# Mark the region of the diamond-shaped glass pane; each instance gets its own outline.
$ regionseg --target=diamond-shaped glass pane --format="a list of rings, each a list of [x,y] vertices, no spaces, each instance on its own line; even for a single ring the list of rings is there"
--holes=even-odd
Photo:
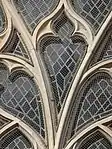
[[[110,76],[108,74],[104,73],[99,73],[95,75],[94,76],[94,77],[89,80],[82,86],[78,96],[79,105],[77,104],[76,103],[77,108],[78,106],[76,116],[74,122],[72,135],[81,129],[85,126],[90,123],[98,120],[111,114],[112,110],[112,80]]]
[[[31,144],[27,138],[17,129],[13,130],[12,132],[10,132],[5,136],[0,139],[0,149],[33,149],[33,148]]]
[[[54,98],[55,98],[56,103],[57,107],[57,111],[60,112],[60,110],[66,98],[75,75],[82,61],[86,51],[86,44],[82,38],[78,37],[71,37],[74,30],[74,27],[71,21],[67,18],[65,13],[63,11],[58,18],[54,21],[53,20],[52,26],[57,37],[49,36],[46,37],[41,41],[40,48],[42,51],[41,55],[47,69],[51,84]]]
[[[39,133],[41,137],[45,138],[45,133],[44,118],[44,114],[43,109],[40,92],[39,92],[38,88],[32,78],[22,71],[18,71],[6,76],[4,81],[0,83],[0,107],[9,112],[13,115],[24,121],[27,124],[32,127],[35,131]],[[1,67],[0,70],[4,70],[5,69]],[[2,75],[3,76],[4,76],[3,72]]]
[[[74,10],[75,11],[82,17],[91,25],[94,30],[95,33],[97,33],[97,32],[100,28],[103,23],[111,11],[112,9],[112,0],[70,0]]]
[[[59,0],[20,0],[18,1],[14,0],[15,4],[16,5],[18,10],[23,18],[29,30],[32,32],[35,28],[38,23],[52,12],[56,7],[59,2]]]
[[[85,138],[82,139],[85,141],[82,141],[78,148],[79,149],[111,149],[112,147],[111,143],[98,131],[94,132],[92,133],[94,134],[85,137]]]

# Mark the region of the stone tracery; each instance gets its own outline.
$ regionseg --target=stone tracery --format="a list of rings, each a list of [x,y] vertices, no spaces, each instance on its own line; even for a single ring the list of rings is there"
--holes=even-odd
[[[86,44],[86,43],[82,37],[74,35],[72,36],[73,31],[74,33],[74,26],[70,20],[67,17],[64,11],[63,11],[57,19],[52,22],[52,27],[57,36],[58,37],[48,36],[43,38],[39,45],[42,58],[44,62],[48,72],[48,76],[49,76],[53,92],[56,103],[58,114],[60,111],[62,106],[65,101],[65,98],[67,98],[67,95],[70,87],[73,81],[75,75],[81,63],[86,52],[87,45]]]
[[[74,10],[83,18],[91,25],[94,30],[95,33],[97,33],[101,26],[103,22],[104,22],[111,11],[112,9],[112,1],[110,0],[98,0],[100,1],[94,0],[70,0]]]
[[[83,140],[78,147],[75,148],[79,149],[77,148],[82,149],[86,149],[84,148],[89,149],[111,149],[112,147],[111,143],[110,143],[106,137],[99,131],[95,131],[97,132],[94,132],[86,137],[86,139],[83,139]]]
[[[29,30],[31,31],[29,32],[32,32],[40,21],[51,13],[56,7],[59,2],[59,0],[34,0],[36,1],[30,0],[26,1],[24,0],[20,0],[16,2],[15,0],[14,1],[16,6],[18,10],[21,14],[24,20],[27,25]]]
[[[45,139],[45,132],[44,119],[44,115],[41,98],[40,93],[37,86],[36,87],[35,83],[31,77],[27,75],[24,71],[17,71],[11,74],[9,74],[8,70],[4,70],[3,65],[2,63],[1,66],[0,71],[2,76],[4,75],[4,80],[2,79],[3,82],[1,82],[0,103],[0,107],[2,108],[16,117],[17,117],[22,120],[30,126],[38,133],[39,133],[41,137]],[[3,73],[4,71],[4,74]]]
[[[31,143],[29,141],[22,133],[18,128],[15,128],[14,130],[5,136],[2,136],[4,137],[0,139],[1,144],[0,142],[0,148],[5,149],[13,149],[11,148],[18,149],[33,149],[33,147]]]
[[[112,106],[112,87],[111,83],[112,79],[111,78],[108,74],[104,73],[100,73],[98,74],[94,74],[92,79],[89,78],[85,84],[85,85],[82,86],[81,91],[79,91],[78,97],[80,102],[79,102],[77,110],[75,117],[73,129],[72,135],[74,134],[81,129],[87,125],[87,127],[89,123],[97,121],[103,117],[107,116],[107,115],[111,114]]]
[[[75,26],[68,16],[66,9],[57,16],[50,18],[51,24],[51,28],[54,34],[55,35],[46,35],[42,38],[40,46],[41,56],[47,70],[48,75],[50,84],[52,88],[53,101],[55,98],[56,104],[58,114],[66,101],[74,79],[75,78],[81,63],[83,63],[83,58],[85,57],[85,53],[91,51],[87,51],[87,44],[80,34],[77,30],[78,35],[73,34],[75,30]],[[0,69],[0,107],[9,113],[21,120],[44,139],[48,136],[48,141],[50,136],[46,134],[46,125],[44,118],[44,109],[46,105],[42,105],[40,92],[34,82],[32,77],[31,77],[22,71],[10,72],[8,70],[4,64],[0,64]],[[72,135],[77,134],[78,131],[80,131],[80,127],[84,124],[84,128],[88,122],[94,122],[98,121],[102,118],[109,116],[112,108],[111,101],[111,79],[109,75],[102,73],[102,76],[92,80],[90,84],[86,87],[87,93],[85,97],[80,97],[84,99],[78,116],[76,114],[76,118],[78,117],[77,124],[75,124],[75,129],[73,128]],[[56,8],[60,1],[53,1],[41,0],[43,1],[30,0],[26,2],[25,0],[21,0],[16,3],[17,8],[21,15],[31,33],[33,33],[34,30],[39,23],[41,21],[53,12]],[[101,26],[106,19],[110,12],[111,6],[111,1],[102,0],[95,2],[95,0],[89,0],[85,2],[81,0],[81,13],[75,9],[76,12],[81,16],[93,27],[95,34],[99,31]],[[11,55],[19,55],[20,60],[23,56],[26,63],[22,64],[18,64],[22,66],[21,67],[27,63],[26,59],[31,60],[30,55],[25,48],[24,46],[23,50],[20,45],[24,43],[21,39],[21,35],[17,33],[16,38],[18,42],[12,41],[12,44],[17,48],[9,50],[10,44],[6,44],[9,46],[7,49],[3,50],[1,54],[7,55],[8,52]],[[87,146],[87,149],[92,149],[95,147],[99,149],[104,148],[112,148],[108,141],[104,136],[98,140],[92,142],[90,146]],[[23,148],[33,148],[27,139],[24,143],[23,134],[18,138],[13,138],[13,132],[12,135],[13,141],[3,148],[9,149],[11,144],[13,144],[15,148],[18,147],[22,149],[16,142],[22,143]],[[107,58],[111,60],[111,38],[109,38],[108,42],[104,49],[106,49],[104,53],[97,59],[97,62]],[[87,15],[87,4],[91,9]],[[38,79],[40,71],[35,70]],[[1,128],[6,125],[0,122]],[[94,92],[94,88],[98,88],[98,91]],[[11,67],[14,62],[12,58]],[[85,142],[89,143],[88,138]],[[18,129],[16,133],[20,134]],[[56,132],[53,130],[53,136]],[[65,6],[65,2],[62,2],[64,6]],[[81,92],[83,92],[83,88],[81,88]],[[93,102],[91,106],[89,102]],[[46,121],[48,121],[48,117],[46,117]],[[9,140],[8,136],[5,140]],[[104,145],[108,143],[108,147]],[[83,149],[85,145],[80,147]],[[73,4],[73,8],[75,6],[72,0]],[[77,10],[79,7],[77,4]],[[90,101],[91,98],[94,101]],[[40,6],[37,8],[38,4]],[[94,14],[95,9],[96,13]],[[86,36],[84,31],[85,38]],[[5,60],[8,61],[8,58]],[[98,12],[100,13],[98,16]],[[81,23],[83,24],[83,20]],[[32,66],[32,70],[34,70]],[[93,87],[91,90],[91,86]],[[52,107],[50,110],[52,111]],[[41,94],[45,95],[44,93]]]

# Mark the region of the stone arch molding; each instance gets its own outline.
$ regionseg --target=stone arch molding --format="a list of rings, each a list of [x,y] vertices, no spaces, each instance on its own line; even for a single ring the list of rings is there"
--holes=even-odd
[[[87,50],[88,54],[93,50],[94,50],[94,46],[91,48],[90,47],[92,44],[93,40],[93,35],[91,30],[87,23],[80,17],[71,9],[70,8],[69,1],[61,0],[60,0],[59,4],[55,10],[51,14],[41,21],[36,26],[33,33],[30,37],[29,35],[29,41],[31,41],[31,45],[33,42],[33,46],[29,46],[31,47],[31,51],[33,51],[33,54],[31,55],[36,55],[37,56],[35,59],[37,66],[38,64],[38,60],[40,65],[39,66],[34,68],[32,67],[21,59],[13,57],[14,56],[4,55],[6,54],[0,55],[1,60],[2,59],[9,59],[14,62],[14,61],[18,61],[17,67],[19,65],[18,69],[19,70],[22,68],[20,63],[22,63],[27,66],[27,68],[29,67],[31,71],[35,69],[36,68],[38,68],[38,70],[33,72],[36,76],[40,76],[42,71],[45,72],[44,77],[45,78],[48,78],[47,74],[45,70],[45,66],[43,65],[42,60],[41,54],[42,54],[39,50],[38,44],[42,43],[42,39],[49,37],[54,37],[53,39],[53,41],[55,37],[55,41],[62,45],[62,40],[61,43],[58,37],[59,36],[59,32],[54,29],[58,28],[56,24],[54,28],[53,26],[52,23],[56,22],[57,18],[59,19],[57,22],[61,20],[61,19],[58,18],[57,15],[62,14],[64,14],[64,18],[66,18],[72,23],[67,23],[74,27],[74,31],[72,32],[69,30],[67,31],[71,33],[72,39],[71,37],[69,38],[73,43],[78,44],[83,43],[83,44],[87,42],[86,47],[87,47],[87,43],[89,45],[88,52]],[[48,91],[49,89],[48,93],[51,100],[53,100],[50,90],[49,83],[50,81],[47,79]],[[62,137],[60,137],[63,132],[59,128],[58,132],[58,136],[57,134],[56,139],[59,138],[59,139]],[[98,38],[97,38],[93,44],[94,45],[96,45],[98,41],[98,40],[99,37],[100,39],[101,34],[99,34]],[[55,145],[57,149],[59,145],[59,141],[58,143],[57,139]],[[62,118],[62,120],[60,124],[61,129],[62,127],[64,122]],[[61,114],[63,114],[65,117],[64,112],[62,113],[57,116],[57,118],[58,116],[60,121]],[[13,69],[13,71],[10,67],[11,72],[12,70],[11,74],[14,72],[16,72],[16,69]],[[39,80],[42,80],[44,83],[43,77]],[[67,107],[65,107],[65,114],[66,114],[66,111]],[[29,128],[28,126],[21,122],[23,124],[28,128]],[[10,3],[7,1],[5,1],[4,4],[6,3]],[[52,136],[49,137],[54,141]],[[34,134],[34,131],[33,130],[30,132],[33,132],[32,134]],[[26,34],[25,38],[27,35],[25,31],[24,34]],[[35,50],[37,53],[37,55],[35,54]],[[9,78],[13,80],[13,77]],[[8,81],[10,87],[10,80],[9,82]],[[40,87],[45,87],[44,85]],[[67,101],[68,105],[70,104]],[[12,30],[11,28],[8,30]],[[81,77],[81,73],[77,73],[80,74]],[[43,92],[43,96],[45,95]],[[17,21],[16,19],[15,23]],[[103,30],[100,31],[103,32]],[[33,49],[37,49],[37,51],[36,50]],[[87,58],[86,55],[85,58]],[[53,76],[52,79],[54,79]],[[67,77],[66,81],[68,79]],[[3,86],[0,87],[3,88]],[[68,62],[67,64],[69,65]],[[77,80],[76,83],[77,85]],[[62,87],[63,89],[63,84]],[[62,112],[61,109],[60,111]],[[42,134],[42,129],[41,132]],[[105,25],[104,27],[106,27]],[[104,29],[103,27],[102,29]],[[21,30],[20,32],[22,32]],[[85,40],[86,42],[84,42]],[[59,44],[58,46],[60,46]],[[81,68],[83,68],[82,66]],[[17,79],[19,79],[18,77]],[[68,101],[70,101],[69,99]],[[8,8],[9,10],[9,7]],[[12,65],[11,66],[12,68]],[[40,67],[41,65],[41,68]],[[38,71],[39,70],[39,73]],[[40,75],[37,75],[38,74]],[[51,117],[50,118],[51,120]],[[41,69],[41,71],[40,70]]]
[[[38,37],[38,33],[39,35],[42,28],[43,31],[43,24],[45,27],[45,24],[49,24],[50,20],[56,15],[63,5],[66,11],[68,11],[69,15],[70,17],[71,15],[72,20],[77,21],[80,32],[83,32],[84,35],[85,33],[87,37],[89,42],[91,43],[93,38],[90,27],[89,27],[88,23],[87,23],[72,10],[74,9],[70,9],[71,7],[70,2],[66,0],[55,0],[47,2],[46,0],[45,2],[41,1],[33,2],[29,0],[27,3],[23,0],[18,1],[12,0],[11,1],[11,2],[16,9],[19,13],[21,17],[25,23],[28,30],[31,34],[32,38],[32,42],[34,43],[35,49],[36,47],[36,42]],[[46,29],[47,32],[50,32],[51,30],[48,26]],[[29,7],[31,8],[30,13],[29,11]],[[68,4],[69,2],[69,6]]]
[[[37,42],[37,52],[40,63],[40,64],[43,68],[42,72],[44,72],[43,75],[45,79],[44,81],[46,81],[46,77],[48,77],[48,86],[47,88],[51,91],[47,91],[53,94],[51,95],[50,93],[50,98],[53,99],[57,99],[57,101],[55,100],[55,105],[56,103],[57,108],[56,110],[58,114],[62,111],[63,103],[65,102],[65,98],[67,98],[67,91],[70,87],[73,81],[74,76],[75,76],[82,61],[87,51],[88,42],[87,38],[88,37],[79,30],[78,32],[78,23],[74,18],[72,21],[72,17],[66,9],[64,5],[63,4],[59,11],[55,14],[55,16],[50,19],[49,22],[45,22],[45,26],[40,28],[40,31],[38,31]],[[70,59],[70,62],[66,63],[70,57],[74,59]],[[59,78],[63,81],[59,84]],[[75,53],[77,56],[76,60],[75,58]],[[49,84],[50,81],[50,83],[52,87],[51,88]],[[59,61],[55,60],[59,58]],[[46,68],[48,74],[46,74]],[[65,88],[64,87],[64,83],[65,85],[66,83]],[[57,86],[56,86],[58,83],[58,89]],[[77,49],[81,49],[81,51],[79,50]],[[64,71],[66,72],[64,75]],[[59,74],[56,73],[60,72],[59,73]]]
[[[2,49],[6,43],[9,38],[12,31],[11,28],[12,30],[12,24],[11,17],[8,11],[2,2],[1,0],[0,4],[0,8],[1,14],[0,18],[1,24],[0,29],[1,27],[0,36],[0,49]]]
[[[12,122],[1,130],[0,131],[1,134],[0,135],[1,135],[0,140],[1,144],[0,142],[0,148],[5,148],[3,149],[9,148],[7,149],[11,148],[15,148],[19,147],[21,149],[35,149],[40,148],[36,143],[34,139],[28,132],[24,130],[24,128],[17,124],[19,123],[16,121],[14,122]]]
[[[98,65],[99,63],[103,63],[103,62],[108,60],[112,58],[112,53],[111,55],[112,47],[112,43],[111,45],[112,37],[112,22],[111,20],[107,27],[102,37],[100,42],[99,43],[98,48],[95,49],[94,52],[93,56],[89,59],[91,59],[90,62],[88,69],[94,66],[94,65]]]
[[[0,83],[1,88],[0,91],[0,110],[2,114],[2,116],[6,117],[6,118],[10,117],[11,118],[11,122],[7,122],[5,127],[4,125],[3,129],[1,126],[0,135],[3,136],[1,135],[5,133],[5,130],[9,131],[9,130],[11,126],[11,130],[16,128],[12,126],[18,124],[18,129],[22,129],[20,130],[27,135],[31,142],[34,142],[32,148],[36,149],[37,147],[36,142],[40,142],[38,143],[38,147],[39,149],[44,148],[46,148],[47,138],[46,128],[46,124],[44,114],[43,103],[40,91],[38,87],[35,82],[35,79],[30,75],[32,74],[27,72],[22,66],[16,65],[13,67],[9,69],[8,66],[8,62],[7,64],[5,61],[0,63],[0,74],[1,78]],[[27,110],[27,111],[24,110],[28,109]],[[9,65],[11,64],[10,62]],[[5,122],[5,118],[4,119]]]
[[[16,57],[21,59],[33,66],[33,64],[29,49],[28,50],[28,45],[25,44],[27,43],[25,43],[23,38],[19,32],[16,28],[17,27],[13,27],[12,29],[12,33],[10,34],[10,38],[9,38],[7,43],[5,45],[1,50],[1,53],[5,55],[8,55]]]
[[[112,2],[111,0],[109,1],[110,0],[106,1],[105,0],[103,1],[94,1],[86,0],[88,1],[76,0],[68,0],[68,1],[71,5],[75,12],[77,12],[79,15],[80,16],[89,24],[92,31],[94,35],[96,35],[101,27],[102,25],[105,21],[111,12],[112,8]]]
[[[54,34],[53,30],[52,29],[51,24],[52,20],[53,20],[58,16],[61,11],[65,11],[66,14],[68,18],[68,20],[69,18],[74,25],[75,27],[74,33],[76,33],[84,37],[86,41],[87,41],[90,45],[93,39],[93,36],[91,31],[87,23],[81,18],[73,11],[72,10],[70,6],[68,5],[68,1],[64,0],[66,1],[60,1],[60,2],[54,12],[44,19],[39,23],[34,31],[32,38],[35,48],[36,46],[35,44],[38,42],[42,35],[46,34],[47,33]]]
[[[92,33],[94,37],[95,36],[101,27],[101,24],[106,20],[109,15],[111,11],[111,0],[109,1],[101,1],[101,4],[100,2],[92,1],[94,2],[89,1],[85,1],[69,0],[61,0],[55,1],[55,0],[47,2],[39,1],[32,2],[31,0],[27,1],[27,3],[23,0],[19,1],[11,0],[11,1],[14,6],[20,14],[26,24],[26,26],[31,34],[36,37],[38,30],[42,24],[53,17],[62,6],[64,3],[65,9],[66,9],[70,12],[71,16],[74,14],[75,19],[82,23],[87,31],[86,34],[88,34],[92,41]],[[36,7],[37,5],[38,7],[38,8]],[[30,11],[29,9],[30,6]]]
[[[81,138],[77,141],[77,143],[72,146],[71,149],[77,149],[81,148],[79,149],[84,149],[85,146],[87,149],[98,148],[98,149],[102,148],[111,149],[112,146],[111,137],[105,133],[105,131],[100,128],[96,127],[98,128],[96,128],[92,130],[86,134]]]
[[[112,132],[111,130],[107,128],[108,126],[107,124],[105,125],[106,127],[102,127],[103,125],[106,121],[108,122],[112,120],[111,112],[112,106],[111,96],[111,92],[112,84],[111,86],[112,78],[112,72],[111,70],[112,62],[108,60],[103,63],[93,67],[85,73],[74,96],[78,100],[75,100],[74,104],[72,103],[73,106],[71,108],[72,113],[70,113],[71,117],[68,126],[69,124],[69,128],[67,132],[67,133],[70,138],[65,148],[67,149],[69,148],[71,149],[71,147],[76,140],[82,136],[87,132],[88,132],[97,127],[99,127],[105,131],[108,135],[112,137]],[[86,123],[84,125],[80,125],[82,120],[84,124],[84,118]],[[88,90],[88,93],[85,93],[84,95],[85,90]],[[84,108],[82,113],[81,111],[82,107]],[[69,131],[70,132],[72,132],[70,137]],[[75,144],[73,149],[76,148]],[[80,119],[79,121],[77,118],[77,117]],[[80,100],[82,97],[82,101]],[[102,111],[99,110],[103,109],[102,110]],[[108,97],[107,95],[108,92]],[[80,107],[79,109],[77,108]],[[96,107],[96,112],[95,110]],[[96,92],[95,90],[96,88]],[[78,94],[77,92],[78,90]],[[92,107],[93,105],[93,109]],[[110,106],[110,110],[109,108]],[[85,108],[85,112],[84,110]],[[72,126],[71,124],[72,122]]]

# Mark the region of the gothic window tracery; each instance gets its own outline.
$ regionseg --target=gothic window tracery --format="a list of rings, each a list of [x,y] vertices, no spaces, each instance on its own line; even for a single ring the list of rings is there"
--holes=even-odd
[[[110,0],[98,0],[100,1],[94,0],[70,0],[71,3],[74,10],[75,11],[90,24],[94,30],[95,33],[97,33],[100,28],[102,24],[105,20],[111,11],[112,9],[112,1]]]
[[[50,14],[56,7],[59,2],[59,0],[34,0],[35,1],[31,0],[20,0],[16,2],[15,0],[14,1],[18,10],[22,16],[24,20],[27,25],[29,30],[31,31],[29,32],[33,32],[33,31],[38,23],[44,18]]]
[[[112,20],[111,16],[112,12],[112,0],[8,0],[1,0],[0,5],[0,149],[82,149],[112,149],[112,80],[111,76],[112,70],[112,39],[111,24]],[[22,25],[25,27],[23,31]]]
[[[72,23],[67,17],[65,13],[66,12],[62,12],[57,19],[52,22],[52,27],[54,31],[58,37],[48,36],[43,38],[40,43],[40,47],[41,55],[47,69],[50,80],[52,86],[54,97],[56,101],[56,104],[58,113],[59,113],[67,95],[70,87],[73,81],[75,75],[81,63],[86,52],[86,47],[87,47],[86,43],[82,37],[73,35],[71,34],[73,33],[75,28],[74,27]]]
[[[16,117],[17,117],[22,120],[35,130],[36,132],[40,134],[41,137],[45,139],[45,130],[44,119],[44,115],[41,98],[40,93],[32,78],[26,74],[27,73],[21,71],[17,71],[13,73],[9,74],[8,70],[7,70],[2,67],[0,67],[1,73],[1,75],[5,77],[3,81],[2,79],[3,82],[1,82],[0,87],[1,92],[0,93],[0,107],[7,111]],[[3,65],[2,63],[1,66]],[[5,72],[4,74],[2,73]]]
[[[108,141],[108,138],[107,140],[105,136],[104,138],[104,136],[101,132],[97,131],[92,134],[86,137],[87,138],[83,140],[77,148],[78,149],[78,148],[81,149],[86,149],[84,148],[89,149],[111,149],[112,148],[112,144]]]
[[[15,56],[20,57],[26,60],[31,63],[32,63],[32,61],[27,48],[22,39],[20,34],[18,33],[16,29],[15,28],[10,39],[10,45],[7,45],[5,49],[2,50],[2,53],[6,54],[10,54]]]
[[[33,147],[31,143],[29,141],[21,132],[18,128],[16,128],[10,132],[5,136],[1,138],[0,139],[0,143],[1,141],[0,145],[0,149],[33,149]]]
[[[89,78],[87,82],[81,89],[78,96],[80,102],[78,104],[77,113],[75,114],[75,118],[74,123],[72,135],[76,133],[78,131],[84,127],[88,124],[92,122],[98,121],[100,119],[111,114],[112,108],[112,86],[111,82],[112,82],[111,78],[108,74],[104,73],[100,73],[98,74],[94,74],[92,79]]]
[[[106,32],[104,36],[104,39],[103,37],[96,51],[96,53],[94,53],[94,54],[91,61],[91,66],[99,62],[110,59],[112,58],[112,33],[111,29],[112,31],[112,26],[110,26],[108,30]]]
[[[6,125],[12,121],[4,117],[0,114],[0,129],[4,127]]]

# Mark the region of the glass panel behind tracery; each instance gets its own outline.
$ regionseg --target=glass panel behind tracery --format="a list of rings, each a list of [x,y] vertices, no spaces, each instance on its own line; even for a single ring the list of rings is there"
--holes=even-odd
[[[8,70],[3,70],[7,68],[4,67],[3,69],[3,64],[1,64],[1,69],[0,67],[1,75],[5,77],[3,81],[3,78],[0,83],[1,83],[0,86],[0,107],[2,108],[16,117],[22,120],[37,132],[39,133],[41,137],[45,139],[45,130],[44,119],[44,115],[41,98],[40,93],[35,83],[31,77],[27,75],[24,71],[18,71],[8,75]],[[4,75],[3,73],[4,71]]]
[[[112,0],[70,0],[74,10],[75,11],[89,23],[92,27],[93,28],[95,33],[97,33],[101,26],[104,22],[107,17],[111,11],[112,9]]]
[[[12,132],[8,132],[8,134],[7,134],[1,138],[0,139],[0,149],[33,149],[33,147],[31,143],[29,141],[19,130],[20,129],[15,128],[17,129],[12,130]]]
[[[31,33],[32,31],[33,33],[33,31],[38,23],[47,16],[55,9],[59,2],[59,0],[20,0],[18,1],[14,0],[15,4],[16,5],[18,10],[23,18],[27,26]]]
[[[57,19],[53,21],[52,26],[53,29],[57,37],[53,36],[48,36],[42,39],[40,46],[42,57],[42,58],[47,69],[48,75],[51,83],[53,94],[54,100],[55,98],[58,113],[59,113],[64,102],[67,97],[68,92],[74,78],[74,76],[78,70],[79,66],[81,63],[85,55],[87,46],[85,42],[82,38],[83,37],[75,36],[71,37],[73,32],[74,32],[74,26],[70,20],[67,17],[64,11],[57,17]]]
[[[78,99],[79,103],[74,106],[77,108],[76,117],[75,115],[74,120],[75,118],[73,126],[72,135],[73,135],[78,131],[79,131],[84,128],[88,124],[96,121],[111,114],[112,110],[112,80],[110,76],[108,74],[104,73],[94,75],[93,78],[90,79],[90,81],[87,81],[84,86],[82,86],[77,99]],[[86,84],[87,82],[87,86]],[[76,112],[76,109],[75,110]]]

